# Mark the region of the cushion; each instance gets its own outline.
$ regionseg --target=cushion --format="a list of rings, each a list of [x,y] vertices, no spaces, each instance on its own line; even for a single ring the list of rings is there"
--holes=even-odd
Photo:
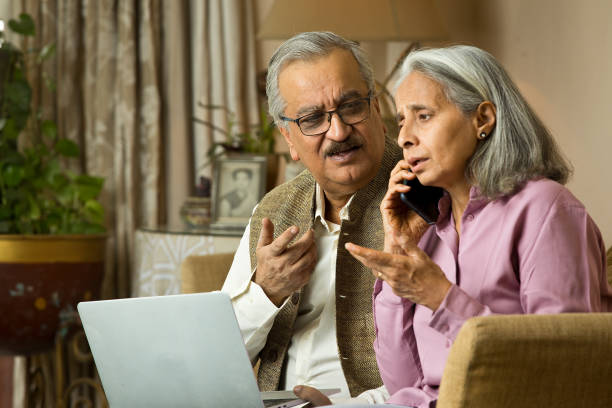
[[[221,289],[232,263],[234,255],[233,253],[219,253],[221,254],[193,255],[186,257],[181,264],[181,293],[187,293],[207,292]]]

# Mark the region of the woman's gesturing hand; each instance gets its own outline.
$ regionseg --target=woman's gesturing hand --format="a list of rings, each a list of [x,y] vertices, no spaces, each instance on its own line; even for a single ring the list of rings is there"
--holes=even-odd
[[[409,164],[404,160],[400,160],[391,173],[387,192],[381,203],[380,208],[382,216],[385,236],[385,252],[401,254],[408,248],[415,246],[429,226],[425,221],[401,201],[400,194],[405,193],[410,191],[411,187],[407,186],[402,183],[404,179],[412,180],[416,177],[413,173],[409,171]]]
[[[350,243],[346,243],[345,247],[354,257],[367,267],[371,269],[376,277],[385,281],[392,289],[396,295],[408,299],[413,302],[427,307],[433,311],[437,310],[452,285],[448,280],[439,266],[431,260],[428,255],[415,245],[404,250],[404,254],[390,253],[375,250]]]

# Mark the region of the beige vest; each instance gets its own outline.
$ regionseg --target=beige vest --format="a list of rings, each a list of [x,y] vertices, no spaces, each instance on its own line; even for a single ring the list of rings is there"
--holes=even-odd
[[[401,149],[394,143],[386,139],[385,153],[381,167],[375,178],[365,187],[357,192],[349,208],[350,221],[342,221],[338,248],[336,266],[336,324],[339,355],[343,371],[353,397],[366,390],[376,388],[382,385],[373,349],[375,335],[371,300],[374,278],[370,270],[352,257],[343,247],[347,241],[371,248],[382,249],[384,239],[379,205],[387,189],[390,172],[401,157]],[[263,198],[252,218],[250,229],[250,245],[251,265],[256,266],[255,251],[261,228],[261,219],[269,217],[275,225],[274,234],[275,238],[293,224],[300,228],[300,236],[312,227],[315,186],[315,181],[310,172],[304,171],[294,179],[274,189]],[[278,388],[302,293],[296,292],[278,314],[260,356],[261,361],[258,373],[258,384],[262,391],[274,390]]]

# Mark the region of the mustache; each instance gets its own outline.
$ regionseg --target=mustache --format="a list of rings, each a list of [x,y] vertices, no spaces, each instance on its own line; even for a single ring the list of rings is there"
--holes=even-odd
[[[325,153],[326,157],[357,147],[361,147],[363,144],[361,140],[354,136],[349,136],[347,139],[341,142],[332,141],[330,145],[326,148]]]

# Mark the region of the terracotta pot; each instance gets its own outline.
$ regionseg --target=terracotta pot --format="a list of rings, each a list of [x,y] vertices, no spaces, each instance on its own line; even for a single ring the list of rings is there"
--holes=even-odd
[[[98,298],[104,271],[105,235],[0,235],[0,318],[0,354],[19,354],[24,355],[45,351],[53,346],[55,335],[62,321],[75,315],[77,302]]]

